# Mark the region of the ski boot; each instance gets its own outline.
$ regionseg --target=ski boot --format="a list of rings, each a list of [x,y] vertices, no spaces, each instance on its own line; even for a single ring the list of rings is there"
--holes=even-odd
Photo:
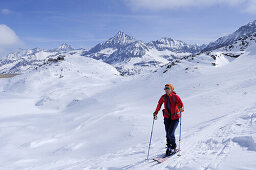
[[[170,144],[166,144],[167,146],[166,152],[165,156],[170,156],[171,154],[171,148]]]

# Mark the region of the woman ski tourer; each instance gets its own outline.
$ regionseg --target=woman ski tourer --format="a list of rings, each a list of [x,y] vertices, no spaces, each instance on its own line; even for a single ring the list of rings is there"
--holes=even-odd
[[[156,118],[158,113],[161,108],[161,107],[164,102],[164,107],[163,112],[165,129],[166,133],[166,140],[167,144],[166,156],[168,156],[176,152],[176,148],[175,133],[175,129],[177,128],[181,114],[184,110],[184,106],[180,98],[173,90],[174,90],[174,86],[171,84],[166,84],[164,88],[165,92],[165,94],[161,96],[158,102],[158,104],[154,113],[153,114],[155,120]]]

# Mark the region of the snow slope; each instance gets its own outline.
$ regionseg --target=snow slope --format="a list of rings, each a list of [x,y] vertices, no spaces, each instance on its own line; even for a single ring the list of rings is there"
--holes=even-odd
[[[15,93],[21,93],[27,96],[36,96],[35,102],[35,106],[44,109],[44,108],[53,109],[60,109],[64,108],[68,105],[78,101],[83,98],[88,97],[98,91],[102,81],[105,87],[101,87],[102,90],[108,87],[107,84],[114,84],[116,80],[120,77],[118,71],[112,66],[107,64],[100,61],[78,55],[72,54],[74,55],[66,55],[65,60],[61,62],[53,63],[49,63],[38,68],[38,69],[27,72],[18,76],[11,78],[3,88],[4,91]]]
[[[127,78],[118,75],[114,67],[96,60],[72,55],[64,61],[56,65],[41,67],[36,72],[31,72],[8,79],[0,79],[0,90],[2,90],[0,97],[0,137],[1,141],[0,158],[0,168],[5,169],[254,169],[256,165],[254,159],[256,155],[256,103],[254,99],[256,94],[256,44],[252,42],[245,51],[237,58],[219,67],[213,67],[211,63],[212,58],[201,55],[194,57],[193,62],[186,60],[174,65],[168,69],[162,67],[155,73]],[[185,106],[185,111],[182,117],[182,126],[181,157],[174,157],[162,164],[157,164],[151,160],[145,161],[152,122],[152,116],[158,100],[163,93],[163,86],[167,83],[172,83],[176,91],[183,101]],[[158,156],[165,152],[165,136],[162,116],[159,112],[159,118],[155,123],[152,145],[150,153],[150,159]],[[176,134],[178,139],[178,128]],[[201,60],[198,64],[196,60]]]

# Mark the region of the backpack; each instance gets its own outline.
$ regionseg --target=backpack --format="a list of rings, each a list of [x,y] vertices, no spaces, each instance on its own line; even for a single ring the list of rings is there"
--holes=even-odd
[[[176,100],[174,96],[175,95],[172,95],[173,99],[174,102],[177,107],[178,107],[176,101]],[[165,102],[166,99],[167,101],[167,94],[163,95],[166,97],[163,98],[163,102]],[[177,93],[175,91],[171,91],[175,94]],[[162,111],[164,116],[164,110],[166,109],[163,109]],[[180,111],[179,107],[178,109],[181,113],[183,111]],[[168,114],[172,115],[169,113],[168,113]],[[181,108],[183,107],[182,105]]]

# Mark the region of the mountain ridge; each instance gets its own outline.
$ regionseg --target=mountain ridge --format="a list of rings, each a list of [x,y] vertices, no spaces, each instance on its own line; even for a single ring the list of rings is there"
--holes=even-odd
[[[221,48],[227,48],[235,42],[239,40],[246,39],[247,36],[256,32],[256,20],[241,27],[233,33],[223,37],[221,37],[214,42],[212,42],[207,45],[188,44],[182,41],[172,39],[174,38],[163,37],[155,41],[145,42],[138,40],[134,37],[129,35],[122,31],[118,31],[114,36],[103,42],[97,44],[89,49],[75,49],[65,43],[56,48],[50,49],[32,48],[34,49],[21,49],[6,56],[0,59],[0,73],[5,73],[18,74],[26,72],[26,71],[35,69],[50,62],[58,62],[65,60],[65,56],[79,55],[92,58],[98,60],[100,60],[115,67],[123,75],[131,75],[154,71],[158,68],[171,63],[182,58],[189,58],[186,56],[196,56],[203,53],[207,54],[217,50],[224,50]],[[242,48],[248,48],[241,44]],[[246,43],[245,41],[240,43]]]
[[[240,38],[245,37],[243,36],[249,35],[255,32],[256,32],[256,20],[252,21],[247,24],[242,26],[234,32],[228,35],[218,38],[216,41],[212,42],[209,43],[206,48],[205,48],[201,51],[204,52],[214,50],[228,45],[232,43]]]

